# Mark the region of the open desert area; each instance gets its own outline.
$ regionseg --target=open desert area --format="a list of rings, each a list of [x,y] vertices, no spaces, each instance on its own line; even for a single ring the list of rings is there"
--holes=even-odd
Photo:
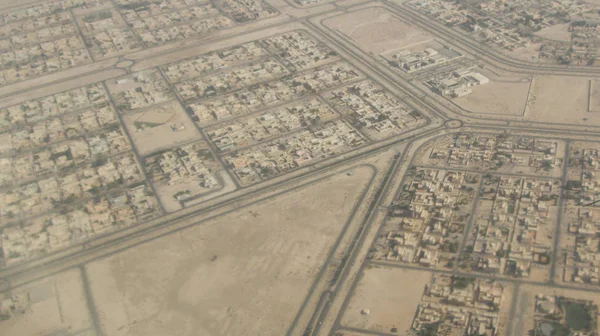
[[[588,111],[591,112],[600,112],[600,80],[596,79],[590,79],[589,82],[589,98]]]
[[[5,309],[9,302],[24,312],[17,314],[11,319],[4,321],[0,320],[0,335],[67,335],[98,336],[95,331],[89,309],[81,273],[82,269],[71,269],[50,277],[22,286],[13,289],[9,292],[0,292],[0,301]]]
[[[352,41],[359,47],[365,51],[377,55],[388,52],[392,50],[403,48],[414,45],[433,39],[433,36],[416,27],[409,25],[395,17],[391,12],[384,8],[380,7],[369,7],[371,8],[361,9],[327,19],[322,23],[329,28],[339,32]]]
[[[431,278],[431,273],[423,271],[393,268],[382,266],[371,266],[366,268],[356,288],[350,301],[343,314],[342,326],[364,329],[373,332],[390,332],[391,328],[396,328],[402,335],[410,330],[412,321],[422,296],[425,286]]]
[[[366,336],[371,334],[369,333],[363,333],[351,331],[341,330],[339,331],[338,331],[336,336]]]
[[[513,58],[529,62],[541,64],[551,63],[553,62],[545,59],[539,59],[539,51],[542,43],[531,43],[531,44],[506,52]]]
[[[474,88],[472,94],[454,99],[453,102],[468,112],[486,114],[496,114],[508,116],[523,116],[531,83],[530,79],[526,77],[500,77],[488,71],[480,71],[491,80],[488,84]]]
[[[283,335],[295,315],[325,259],[372,174],[372,169],[365,167],[353,169],[351,175],[339,174],[271,200],[256,204],[139,246],[87,265],[91,290],[101,322],[102,331],[108,335],[162,336],[167,335]]]
[[[600,114],[597,114],[588,112],[588,105],[590,93],[590,78],[570,76],[544,76],[534,76],[529,95],[525,114],[525,118],[532,121],[538,121],[550,123],[600,125]]]
[[[535,33],[536,36],[546,39],[552,40],[570,42],[572,33],[569,30],[569,24],[556,24],[558,25],[551,26],[543,29]]]

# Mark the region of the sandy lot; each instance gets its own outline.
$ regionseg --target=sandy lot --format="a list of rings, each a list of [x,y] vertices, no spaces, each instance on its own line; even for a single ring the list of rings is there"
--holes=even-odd
[[[409,330],[416,311],[422,297],[425,286],[430,280],[431,273],[424,271],[390,268],[372,268],[366,270],[358,285],[341,321],[343,326],[386,332],[390,332],[391,328],[396,327],[401,334]],[[369,315],[361,314],[363,309],[369,310]]]
[[[371,174],[371,169],[362,167],[356,169],[352,175],[341,174],[307,187],[288,193],[153,241],[88,265],[90,283],[104,333],[111,336],[130,335],[151,336],[184,335],[283,335],[297,312],[327,254],[347,219]]]
[[[327,27],[340,32],[359,46],[363,50],[377,54],[384,53],[388,51],[406,47],[432,39],[433,37],[424,31],[414,26],[409,25],[393,17],[391,13],[386,9],[378,7],[374,7],[356,11],[330,18],[323,22]]]
[[[200,136],[191,120],[185,114],[185,112],[177,101],[170,101],[159,106],[153,106],[141,112],[127,115],[123,117],[126,126],[133,139],[135,145],[141,155],[146,155],[161,149],[169,148],[174,146],[200,138]]]
[[[571,34],[568,30],[569,24],[560,24],[549,27],[545,28],[533,34],[546,39],[558,41],[562,41],[569,42],[571,39]]]
[[[531,44],[527,46],[516,49],[512,51],[508,51],[503,49],[496,48],[496,50],[507,53],[512,57],[519,59],[536,63],[536,62],[540,61],[538,59],[540,46],[539,42],[535,44]]]
[[[572,290],[562,288],[558,289],[549,287],[528,285],[521,285],[517,297],[519,298],[516,303],[515,320],[508,324],[513,327],[511,335],[526,335],[529,330],[533,329],[534,325],[534,318],[535,298],[537,294],[563,296],[576,299],[591,300],[600,306],[600,294],[582,291]]]
[[[482,71],[483,74],[491,80],[488,84],[483,85],[472,88],[473,92],[469,95],[452,100],[462,108],[470,112],[521,116],[523,115],[528,94],[530,82],[527,78],[507,77],[499,77],[487,71]]]
[[[591,112],[600,112],[600,80],[594,79],[593,79],[589,81],[589,94],[590,92],[588,111]]]
[[[335,335],[338,336],[367,336],[368,334],[356,332],[344,331],[337,331]]]
[[[594,113],[588,113],[589,78],[584,78],[572,76],[544,76],[534,76],[526,110],[525,117],[530,120],[554,123],[583,124],[600,124],[600,114]]]
[[[15,289],[10,293],[0,293],[0,300],[12,295],[23,294],[30,296],[30,304],[24,314],[13,316],[11,320],[0,321],[0,335],[62,335],[81,333],[76,335],[87,336],[97,335],[93,329],[82,284],[80,269],[73,269],[45,279]]]

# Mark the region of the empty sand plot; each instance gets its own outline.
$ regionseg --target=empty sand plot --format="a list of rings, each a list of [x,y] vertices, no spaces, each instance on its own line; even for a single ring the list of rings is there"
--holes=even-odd
[[[10,292],[0,293],[0,317],[0,335],[74,335],[89,336],[96,335],[87,306],[80,270],[74,269],[14,289]],[[12,305],[13,309],[5,309]],[[9,316],[4,315],[9,311]]]
[[[373,7],[333,17],[323,22],[326,26],[334,30],[337,30],[356,43],[363,50],[377,54],[384,53],[388,51],[406,47],[432,39],[432,36],[419,28],[407,24],[394,17],[391,12],[386,9],[378,7]]]
[[[560,24],[551,26],[543,29],[533,34],[546,39],[557,41],[561,41],[570,42],[571,38],[571,33],[569,30],[570,23],[566,23],[564,24]]]
[[[453,101],[462,108],[470,112],[491,114],[512,115],[519,116],[523,115],[531,81],[527,78],[505,77],[499,77],[487,72],[481,72],[490,79],[489,83],[472,88],[473,92],[466,96],[454,99]]]
[[[352,175],[341,174],[226,215],[125,251],[88,265],[91,289],[105,334],[113,336],[125,335],[156,336],[270,335],[277,336],[284,335],[300,306],[333,244],[349,216],[372,173],[370,167],[355,168]]]
[[[589,93],[590,95],[588,108],[589,112],[600,112],[600,80],[594,79],[593,79],[589,81]]]
[[[369,333],[361,333],[354,331],[350,331],[340,330],[342,331],[337,331],[335,335],[338,336],[367,336],[371,334]]]
[[[410,329],[413,318],[422,297],[425,286],[430,281],[431,273],[425,271],[391,268],[370,268],[365,271],[343,316],[342,322],[343,326],[386,332],[390,332],[391,328],[397,328],[399,333],[404,334]]]
[[[170,101],[165,104],[151,107],[141,112],[132,114],[125,115],[123,119],[128,130],[140,155],[145,155],[158,150],[172,147],[179,144],[191,141],[200,137],[195,126],[185,114],[184,110],[177,101]]]
[[[538,59],[541,43],[532,43],[524,47],[520,47],[510,51],[503,49],[495,49],[501,52],[504,52],[508,54],[512,57],[518,59],[536,62],[547,62],[549,59]]]
[[[534,76],[526,109],[525,117],[530,120],[544,122],[578,124],[588,123],[600,124],[600,114],[588,113],[589,78],[570,76]],[[587,121],[583,118],[590,118]]]

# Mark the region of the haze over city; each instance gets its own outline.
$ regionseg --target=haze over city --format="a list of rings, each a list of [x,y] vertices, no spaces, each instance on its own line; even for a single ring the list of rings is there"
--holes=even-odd
[[[600,0],[28,0],[21,2],[1,0],[0,5],[0,336],[557,336],[598,336],[600,295],[600,66]]]

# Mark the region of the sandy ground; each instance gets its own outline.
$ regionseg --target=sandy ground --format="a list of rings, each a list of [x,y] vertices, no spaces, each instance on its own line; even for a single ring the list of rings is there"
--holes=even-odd
[[[375,54],[379,54],[416,44],[432,39],[432,36],[416,27],[407,24],[393,17],[391,13],[386,9],[378,7],[364,9],[330,18],[323,22],[326,26],[334,30],[338,30],[364,50]]]
[[[530,270],[530,274],[528,278],[529,280],[537,282],[545,282],[549,280],[549,277],[550,267],[537,264],[533,263]]]
[[[240,210],[120,253],[89,265],[90,283],[104,333],[111,336],[130,335],[157,336],[178,335],[283,335],[290,324],[325,258],[371,174],[371,168],[357,168],[351,176],[341,174],[313,185]]]
[[[0,135],[0,152],[2,153],[6,152],[7,154],[12,148],[11,140],[11,136],[10,132],[5,133],[1,134]]]
[[[582,291],[565,289],[558,289],[549,287],[528,285],[521,285],[519,291],[515,314],[514,313],[515,319],[508,324],[513,327],[511,335],[526,335],[529,330],[533,329],[534,325],[534,316],[535,296],[539,294],[546,295],[554,295],[586,300],[591,300],[600,306],[600,294]]]
[[[87,307],[81,276],[80,269],[73,269],[45,279],[12,290],[12,294],[29,293],[31,304],[23,315],[15,315],[12,319],[0,322],[0,335],[10,336],[49,335],[58,335],[74,334],[81,331],[81,336],[88,336],[95,335]]]
[[[177,101],[171,101],[159,106],[154,106],[141,112],[127,115],[123,117],[126,126],[133,139],[135,145],[141,155],[147,155],[158,150],[171,147],[200,138],[195,126],[191,120],[185,114],[185,112]],[[173,126],[177,131],[172,130]]]
[[[562,41],[569,42],[571,39],[571,33],[567,30],[570,24],[561,24],[548,27],[541,30],[533,34],[546,39],[558,41]]]
[[[431,273],[424,271],[390,268],[378,268],[367,269],[362,277],[344,314],[342,321],[343,326],[365,329],[383,332],[390,332],[391,328],[396,327],[401,334],[409,330],[418,305],[421,300],[425,286],[430,281]],[[370,311],[368,315],[360,313],[365,309]]]
[[[505,77],[499,77],[487,72],[482,73],[491,80],[488,84],[483,85],[472,88],[473,92],[469,95],[459,98],[454,99],[453,102],[469,112],[522,116],[523,115],[528,94],[530,83],[527,78]]]
[[[503,49],[499,49],[504,52],[508,53],[511,57],[532,62],[537,62],[539,54],[540,44],[532,44],[527,46],[513,50],[512,52]]]
[[[600,80],[594,79],[593,79],[589,81],[589,94],[590,92],[588,111],[591,112],[600,112]]]
[[[335,335],[336,336],[366,336],[371,334],[369,334],[356,332],[346,331],[337,331]]]
[[[585,78],[573,76],[544,76],[534,76],[525,116],[528,120],[556,123],[581,124],[589,124],[600,125],[600,114],[596,113],[588,113],[589,78]]]

